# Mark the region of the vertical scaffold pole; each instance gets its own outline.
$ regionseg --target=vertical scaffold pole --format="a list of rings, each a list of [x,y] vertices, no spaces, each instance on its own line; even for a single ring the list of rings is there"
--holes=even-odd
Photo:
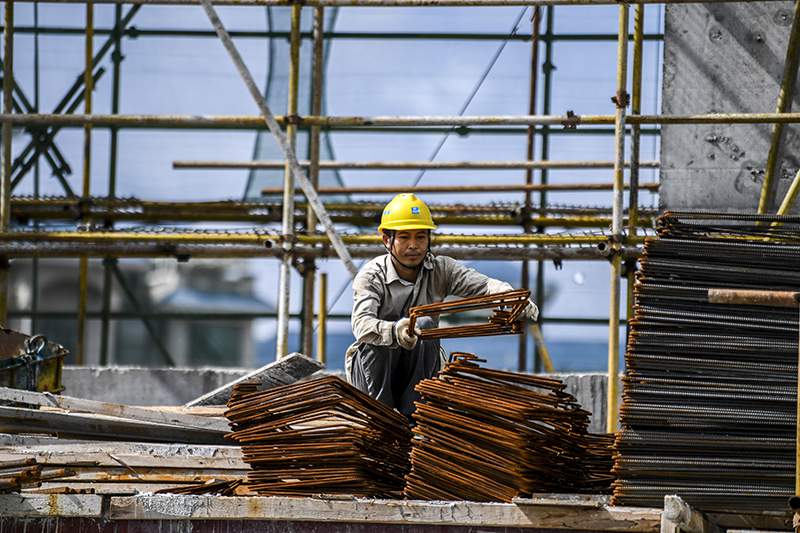
[[[528,114],[536,115],[538,71],[538,52],[541,9],[537,6],[533,8],[531,46],[529,99]],[[518,369],[521,373],[527,370],[527,343],[528,339],[527,328],[524,328],[519,336],[518,353]],[[527,233],[531,233],[532,197],[532,191],[526,191],[525,196],[523,214],[523,230]],[[536,127],[532,124],[527,131],[526,160],[531,161],[534,157]],[[529,260],[523,260],[521,267],[521,287],[528,290],[530,286],[530,264]],[[526,185],[533,185],[534,175],[533,169],[527,169],[525,173],[525,181]]]
[[[633,123],[630,127],[631,135],[631,145],[629,183],[628,229],[628,239],[635,238],[637,234],[639,193],[640,149],[640,125]],[[634,15],[634,37],[632,75],[631,115],[641,115],[642,70],[644,23],[644,4],[636,4]],[[627,290],[626,318],[630,320],[633,316],[634,310],[634,292],[636,259],[630,259],[626,266]]]
[[[323,73],[324,57],[324,7],[316,7],[314,11],[313,34],[312,72],[311,81],[311,115],[320,116],[322,112]],[[316,271],[316,265],[313,259],[309,258],[304,260],[303,279],[303,338],[302,343],[303,353],[310,356],[313,352],[314,328],[314,290]],[[312,186],[316,189],[319,184],[320,136],[321,130],[319,126],[312,126],[309,133],[309,176]],[[314,232],[317,224],[317,219],[313,209],[309,206],[306,213],[306,227],[309,234]]]
[[[618,386],[619,352],[620,282],[622,262],[621,248],[623,235],[624,181],[624,152],[626,109],[629,97],[626,90],[627,74],[628,28],[629,7],[626,3],[619,7],[617,74],[617,90],[613,100],[616,106],[615,123],[615,149],[614,182],[612,221],[612,250],[613,256],[610,277],[609,338],[608,349],[608,367],[607,432],[612,433],[617,431],[618,423]]]
[[[82,255],[79,260],[79,305],[78,310],[76,364],[83,365],[86,360],[86,318],[88,303],[88,269],[89,263],[88,256]],[[84,84],[85,88],[84,99],[84,111],[86,115],[92,115],[93,77],[93,55],[94,11],[93,0],[88,0],[86,6],[86,27]],[[91,177],[91,124],[85,124],[84,129],[83,156],[82,199],[87,200],[91,193],[90,181]]]
[[[12,126],[10,121],[3,121],[2,126],[2,176],[0,180],[0,231],[7,232],[10,225],[11,197],[12,141]],[[3,48],[4,57],[3,74],[3,111],[6,116],[12,113],[13,49],[14,0],[5,0]],[[7,258],[0,256],[0,324],[5,325],[7,321],[9,300],[9,264]]]
[[[294,240],[294,178],[291,166],[291,162],[287,161],[284,176],[283,206],[282,217],[283,252],[280,268],[276,357],[280,359],[288,355],[288,335],[290,315],[290,294]],[[300,27],[302,7],[298,5],[293,5],[291,17],[290,56],[288,80],[289,84],[288,97],[287,115],[291,117],[297,115],[299,71]],[[286,136],[289,147],[294,151],[296,146],[296,126],[290,123],[286,128]]]

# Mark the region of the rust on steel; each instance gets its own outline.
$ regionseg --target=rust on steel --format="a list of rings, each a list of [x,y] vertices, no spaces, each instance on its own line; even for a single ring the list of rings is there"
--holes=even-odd
[[[530,290],[524,289],[519,289],[496,294],[466,298],[448,302],[444,302],[413,307],[409,311],[409,331],[413,331],[417,319],[421,317],[464,312],[485,309],[494,309],[493,315],[488,319],[488,323],[429,329],[421,330],[420,338],[429,339],[454,338],[518,334],[524,329],[524,320],[519,320],[529,303]]]
[[[732,289],[708,289],[708,303],[719,304],[744,305],[756,305],[776,307],[797,307],[800,293],[795,291],[748,290]]]
[[[228,403],[227,417],[234,431],[225,437],[240,444],[244,460],[251,468],[247,475],[246,484],[248,489],[262,495],[307,496],[322,494],[344,494],[368,497],[399,497],[403,489],[404,477],[408,469],[408,457],[411,435],[406,418],[398,412],[361,392],[338,377],[330,376],[261,391],[256,384],[243,384],[237,387]]]

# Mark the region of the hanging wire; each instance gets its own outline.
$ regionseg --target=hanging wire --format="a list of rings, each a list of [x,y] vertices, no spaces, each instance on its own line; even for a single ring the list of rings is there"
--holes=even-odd
[[[517,34],[519,27],[529,7],[523,7],[516,19],[511,31],[504,41],[499,45],[495,53],[489,63],[460,109],[458,116],[463,116],[469,107],[499,59],[502,53],[512,37]],[[428,161],[435,161],[441,151],[452,133],[456,130],[455,125],[443,135],[433,152],[429,157]],[[426,173],[426,169],[421,169],[414,181],[413,186],[418,185]]]
[[[480,90],[486,80],[499,59],[501,54],[512,37],[516,35],[528,7],[523,7],[517,17],[508,36],[498,47],[491,59],[460,109],[458,116],[463,116]],[[351,284],[353,279],[348,279],[340,288],[337,292],[332,303],[328,305],[328,313],[330,314],[335,306]],[[443,135],[436,148],[432,153],[428,160],[434,161],[444,146],[452,132],[457,128],[453,127],[448,132]],[[417,186],[424,176],[426,171],[422,169],[415,179],[413,186]],[[367,261],[363,259],[358,266],[359,271]],[[318,330],[319,324],[314,327],[314,331]]]

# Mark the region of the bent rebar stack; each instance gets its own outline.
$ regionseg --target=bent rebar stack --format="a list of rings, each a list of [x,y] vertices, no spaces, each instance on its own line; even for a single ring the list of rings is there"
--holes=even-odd
[[[411,455],[412,470],[407,477],[405,496],[415,499],[497,501],[511,502],[513,498],[539,492],[563,492],[581,485],[584,480],[582,461],[589,413],[580,408],[572,396],[564,392],[565,385],[559,380],[478,367],[476,356],[469,354],[454,354],[454,361],[446,365],[436,378],[422,381],[416,388],[422,397],[413,416],[417,422]]]
[[[231,421],[233,432],[226,436],[242,445],[243,460],[253,468],[247,475],[247,488],[261,494],[295,496],[322,494],[395,497],[402,492],[404,477],[408,469],[408,453],[411,436],[406,418],[380,402],[369,397],[335,376],[331,376],[255,392],[247,385],[236,390],[225,416]]]
[[[647,241],[637,278],[635,316],[630,325],[621,413],[622,429],[616,440],[614,499],[620,505],[660,506],[665,494],[677,494],[692,504],[704,509],[784,510],[788,497],[794,493],[794,449],[798,340],[798,319],[796,310],[742,305],[718,305],[707,303],[708,288],[796,290],[800,285],[800,217],[693,213],[667,213],[658,220],[659,239]]]

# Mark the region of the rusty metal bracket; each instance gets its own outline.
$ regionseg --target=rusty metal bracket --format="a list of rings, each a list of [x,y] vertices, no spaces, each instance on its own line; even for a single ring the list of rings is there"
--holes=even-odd
[[[575,114],[573,110],[567,110],[565,118],[561,122],[565,130],[573,130],[577,128],[581,121],[581,117]]]
[[[630,95],[624,90],[618,90],[615,96],[611,97],[611,101],[615,104],[617,108],[625,108],[629,105],[630,101]]]

